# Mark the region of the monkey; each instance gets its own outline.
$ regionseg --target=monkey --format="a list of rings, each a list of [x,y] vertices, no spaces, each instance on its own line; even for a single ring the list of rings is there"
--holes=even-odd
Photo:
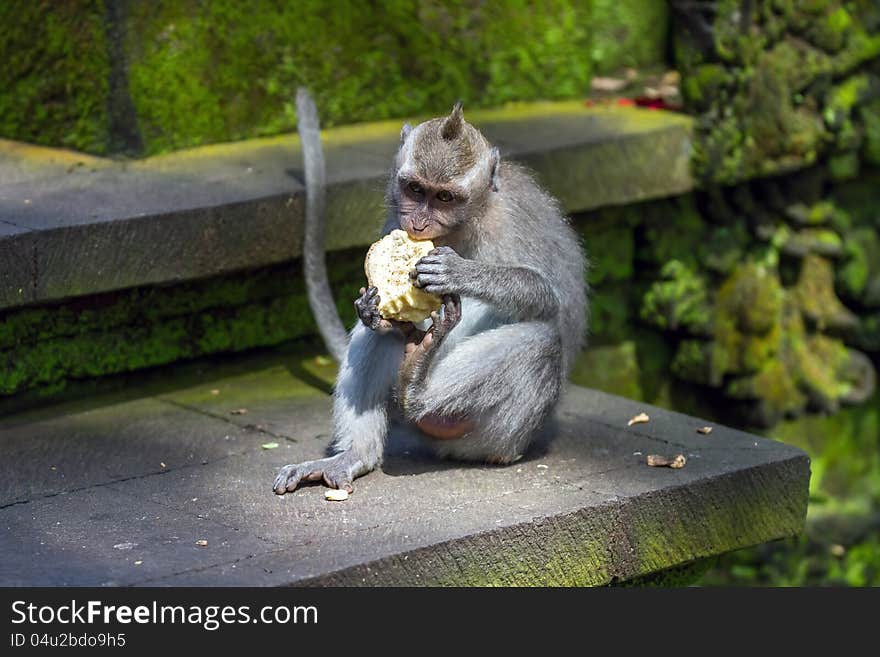
[[[354,303],[359,320],[347,335],[334,306],[323,262],[323,164],[316,108],[307,90],[297,92],[298,125],[306,167],[305,274],[309,295],[324,341],[341,364],[333,391],[332,440],[328,457],[282,467],[272,487],[279,496],[294,490],[304,481],[322,481],[328,487],[353,491],[353,481],[381,465],[390,420],[396,416],[417,430],[439,457],[504,465],[519,460],[555,407],[567,381],[575,357],[584,345],[588,318],[585,254],[580,240],[556,199],[543,189],[525,167],[500,157],[499,150],[464,118],[461,102],[447,115],[414,126],[404,123],[386,186],[387,217],[381,235],[403,228],[413,239],[431,239],[436,247],[417,262],[410,276],[416,286],[441,298],[441,309],[431,315],[430,326],[419,327],[382,318],[376,309],[380,300],[375,288],[362,288]]]

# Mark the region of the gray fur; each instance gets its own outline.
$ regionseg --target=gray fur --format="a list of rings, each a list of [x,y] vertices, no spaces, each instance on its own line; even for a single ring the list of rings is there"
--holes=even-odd
[[[541,189],[523,167],[503,161],[480,133],[464,121],[459,105],[449,115],[402,131],[400,151],[393,162],[387,197],[390,213],[382,234],[404,225],[411,212],[426,212],[426,201],[402,198],[406,187],[397,178],[416,174],[428,185],[466,191],[459,207],[435,210],[427,221],[444,228],[433,240],[438,248],[420,261],[412,275],[419,286],[444,297],[446,311],[434,320],[435,340],[404,363],[404,335],[398,330],[373,330],[364,323],[376,324],[370,313],[361,313],[337,380],[333,412],[334,457],[283,468],[274,485],[277,493],[293,490],[301,480],[323,479],[329,486],[350,488],[354,478],[377,467],[382,459],[390,406],[399,400],[405,420],[415,423],[434,416],[467,418],[472,428],[459,440],[430,440],[438,455],[507,464],[520,457],[557,402],[586,333],[587,311],[584,256],[578,239],[555,200]]]

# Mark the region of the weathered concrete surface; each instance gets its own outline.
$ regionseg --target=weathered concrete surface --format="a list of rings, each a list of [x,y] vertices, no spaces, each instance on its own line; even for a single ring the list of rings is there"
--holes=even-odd
[[[800,450],[719,426],[707,437],[696,432],[702,421],[575,386],[565,396],[550,427],[522,461],[505,468],[436,461],[419,438],[399,426],[394,430],[383,469],[355,481],[355,493],[344,503],[326,502],[318,485],[278,498],[269,489],[279,465],[321,456],[327,443],[330,404],[322,385],[308,386],[285,360],[272,363],[263,358],[250,370],[205,371],[196,381],[127,391],[125,398],[107,397],[0,419],[0,585],[58,585],[145,584],[156,585],[423,584],[488,585],[527,584],[606,584],[799,532],[806,513],[809,460]],[[652,468],[644,464],[645,454],[687,455],[684,469]],[[651,422],[628,427],[627,420],[642,410],[650,414]]]
[[[297,135],[204,147],[139,161],[120,162],[0,140],[0,227],[0,264],[3,272],[19,261],[28,263],[20,282],[12,281],[0,291],[0,308],[144,285],[166,283],[279,263],[300,253],[303,210],[302,157]],[[682,115],[623,107],[588,108],[578,101],[514,106],[506,110],[474,112],[467,115],[502,149],[503,155],[526,162],[571,212],[675,194],[690,190],[690,119]],[[329,185],[328,247],[332,249],[369,244],[382,224],[385,177],[399,138],[399,121],[338,128],[324,133]]]

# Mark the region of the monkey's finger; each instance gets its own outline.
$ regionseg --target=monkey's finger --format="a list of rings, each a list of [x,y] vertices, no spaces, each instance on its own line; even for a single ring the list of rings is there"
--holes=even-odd
[[[441,284],[429,284],[431,285],[420,286],[426,293],[431,294],[438,296],[441,296],[448,293],[448,286]]]
[[[378,289],[376,286],[372,286],[367,289],[367,292],[368,296],[372,297],[378,294]]]
[[[421,287],[431,285],[439,285],[445,282],[445,276],[438,273],[420,273],[415,282]]]
[[[432,273],[437,274],[441,273],[445,270],[445,266],[440,263],[420,263],[416,265],[415,273],[420,274],[428,274]]]
[[[295,464],[290,464],[281,468],[273,484],[273,491],[278,495],[282,495],[295,489],[300,479],[298,472],[299,466]]]
[[[347,480],[346,478],[339,478],[333,477],[333,475],[329,473],[325,473],[323,477],[325,483],[328,487],[344,490],[352,494],[353,490],[352,482]]]
[[[441,257],[428,255],[421,258],[416,264],[416,268],[418,269],[420,265],[435,264],[441,264]]]

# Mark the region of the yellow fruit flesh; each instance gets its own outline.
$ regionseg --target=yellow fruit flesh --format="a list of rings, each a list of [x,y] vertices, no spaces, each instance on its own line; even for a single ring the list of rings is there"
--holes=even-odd
[[[419,322],[430,316],[431,312],[439,309],[441,302],[439,297],[429,294],[414,286],[410,274],[419,260],[434,248],[433,243],[428,240],[412,240],[404,230],[393,230],[391,233],[372,245],[366,257],[365,270],[369,285],[377,288],[380,302],[378,308],[380,314],[383,318],[405,322]]]

